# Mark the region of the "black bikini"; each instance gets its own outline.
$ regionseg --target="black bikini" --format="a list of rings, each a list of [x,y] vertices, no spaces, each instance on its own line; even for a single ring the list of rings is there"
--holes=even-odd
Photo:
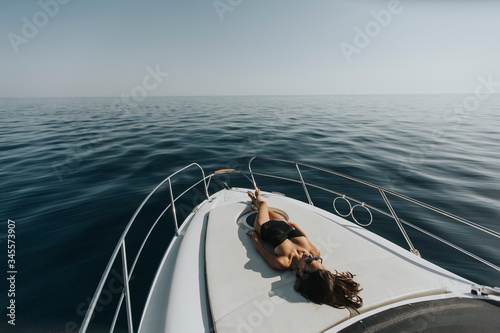
[[[262,240],[263,240],[269,243],[275,248],[288,239],[296,237],[305,236],[302,232],[289,226],[287,222],[278,220],[270,220],[262,225],[260,232]]]

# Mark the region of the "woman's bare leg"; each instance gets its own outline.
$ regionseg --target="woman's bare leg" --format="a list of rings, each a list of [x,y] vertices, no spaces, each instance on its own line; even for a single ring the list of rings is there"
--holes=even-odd
[[[283,216],[277,213],[272,210],[269,210],[269,219],[272,220],[277,221],[281,221],[288,222]]]
[[[266,202],[261,198],[260,194],[260,190],[256,190],[255,195],[251,192],[249,190],[248,194],[251,199],[253,203],[258,209],[256,219],[254,224],[254,228],[256,232],[260,235],[261,226],[265,223],[272,219],[271,217],[270,210],[269,210]]]
[[[272,220],[278,220],[286,222],[288,222],[283,216],[273,211],[268,208],[268,213],[269,217],[267,221]],[[249,191],[248,194],[251,199],[253,204],[258,208],[259,208],[260,203],[265,201],[260,197],[260,190],[258,190],[255,192],[259,194],[258,195],[259,199],[257,199],[253,193]]]

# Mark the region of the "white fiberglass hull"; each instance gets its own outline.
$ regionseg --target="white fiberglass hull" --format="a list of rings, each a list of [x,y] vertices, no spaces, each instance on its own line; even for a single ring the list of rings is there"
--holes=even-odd
[[[373,313],[403,304],[436,298],[469,297],[472,283],[421,258],[369,231],[338,216],[302,202],[270,193],[263,193],[264,198],[270,206],[284,210],[293,222],[298,224],[322,253],[325,266],[330,270],[351,271],[364,289],[360,295],[365,300],[359,315],[351,311],[312,304],[293,290],[294,272],[278,272],[269,268],[258,254],[246,233],[237,223],[238,218],[248,210],[246,189],[221,190],[198,206],[181,227],[179,236],[174,237],[159,268],[148,298],[138,332],[208,332],[214,328],[218,332],[264,332],[284,330],[306,332],[317,332],[329,329],[335,331]],[[315,318],[316,326],[311,325],[310,317]]]

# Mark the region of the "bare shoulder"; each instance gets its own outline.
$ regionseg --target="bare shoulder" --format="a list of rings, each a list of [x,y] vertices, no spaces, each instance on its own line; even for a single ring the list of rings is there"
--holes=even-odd
[[[292,263],[292,259],[291,255],[286,256],[284,255],[282,256],[277,256],[276,259],[276,263],[274,267],[271,267],[280,270],[288,270],[290,267]]]

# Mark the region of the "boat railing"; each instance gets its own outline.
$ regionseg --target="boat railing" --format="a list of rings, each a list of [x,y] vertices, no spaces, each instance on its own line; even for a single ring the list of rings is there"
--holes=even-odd
[[[123,289],[120,295],[109,331],[113,332],[117,323],[118,317],[124,301],[128,328],[128,332],[134,332],[130,294],[130,282],[140,256],[150,236],[158,223],[167,212],[171,209],[175,232],[175,236],[179,236],[180,227],[177,216],[176,202],[187,193],[203,183],[203,192],[202,197],[210,198],[208,190],[211,180],[215,176],[233,173],[242,174],[253,184],[254,188],[258,188],[255,176],[272,178],[294,183],[301,184],[308,203],[314,205],[309,189],[314,188],[336,195],[334,208],[338,215],[345,217],[351,216],[359,225],[366,226],[370,224],[373,219],[370,209],[393,219],[396,223],[408,244],[412,253],[420,255],[418,250],[414,247],[403,225],[413,228],[475,259],[500,272],[500,267],[428,231],[398,217],[386,194],[394,196],[479,230],[500,239],[500,233],[427,204],[360,179],[337,172],[303,163],[274,158],[262,157],[253,157],[248,164],[249,171],[239,171],[232,169],[223,169],[206,176],[202,167],[196,163],[190,164],[167,177],[151,191],[134,213],[125,228],[110,258],[89,306],[80,328],[81,333],[86,332],[96,309],[99,300],[103,292],[104,286],[110,275],[113,266],[118,263],[122,266],[122,277]],[[386,204],[388,210],[384,210],[332,189],[305,181],[302,173],[306,168],[343,178],[369,187],[377,190]],[[164,186],[168,186],[169,203],[162,211],[149,229],[138,250],[131,264],[127,256],[126,237],[140,212],[153,195]],[[298,174],[298,179],[288,178],[288,177],[255,172],[252,168],[252,163],[257,159],[285,163],[293,165]],[[172,187],[172,179],[186,170],[196,167],[201,173],[201,177],[179,195],[175,196]],[[359,206],[364,208],[369,212],[371,219],[370,223],[364,225],[359,223],[353,215],[354,208]],[[349,204],[350,214],[342,214],[335,208],[335,203],[337,199],[346,200]],[[350,202],[356,203],[353,207]]]
[[[80,328],[80,332],[86,332],[104,288],[104,286],[112,270],[112,267],[121,259],[123,283],[123,289],[116,307],[112,323],[109,331],[113,333],[124,299],[125,303],[128,332],[134,332],[132,316],[132,309],[130,297],[130,281],[139,258],[153,230],[161,219],[170,208],[172,212],[175,230],[175,235],[178,236],[180,227],[177,217],[176,207],[175,203],[188,192],[203,182],[203,194],[207,199],[209,198],[208,187],[210,180],[213,175],[206,176],[202,167],[198,163],[193,163],[166,177],[160,184],[155,187],[143,201],[127,224],[110,258],[89,306]],[[140,212],[152,196],[165,185],[168,186],[168,190],[170,197],[170,202],[154,222],[143,240],[129,270],[129,259],[127,258],[126,237]],[[202,178],[196,182],[179,195],[175,197],[172,188],[172,178],[188,169],[196,167],[201,171]]]
[[[476,260],[500,272],[500,267],[483,258],[424,229],[403,219],[399,218],[393,206],[388,198],[388,194],[431,211],[478,230],[483,233],[488,234],[500,239],[500,233],[498,232],[430,205],[409,197],[357,178],[327,169],[307,164],[282,159],[256,156],[250,159],[248,166],[249,172],[254,188],[258,188],[255,178],[257,176],[268,177],[301,184],[305,195],[309,204],[314,205],[309,192],[308,188],[315,188],[336,195],[333,206],[338,215],[345,217],[351,216],[355,222],[363,226],[368,226],[373,221],[373,216],[370,210],[375,211],[393,219],[397,225],[408,245],[410,251],[416,255],[420,256],[420,252],[415,248],[403,225],[408,226],[451,247]],[[325,187],[305,181],[303,175],[303,170],[306,168],[318,171],[352,181],[377,190],[385,203],[387,210],[382,209],[366,203],[347,195]],[[254,172],[252,166],[253,162],[258,159],[268,161],[290,164],[294,166],[298,174],[298,179],[294,179],[282,176]],[[363,207],[368,211],[371,221],[367,224],[362,224],[357,221],[353,213],[355,207]],[[335,200],[342,199],[348,202],[350,209],[349,214],[340,214],[335,205]],[[350,204],[355,201],[355,205]]]

